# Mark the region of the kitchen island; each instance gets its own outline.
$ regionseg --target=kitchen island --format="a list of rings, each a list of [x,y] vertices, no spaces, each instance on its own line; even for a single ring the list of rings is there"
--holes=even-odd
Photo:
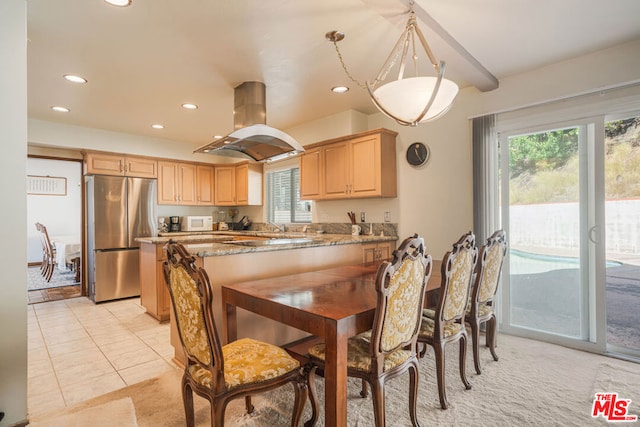
[[[218,331],[222,332],[221,286],[236,283],[371,261],[389,257],[396,244],[397,236],[384,236],[302,233],[279,233],[252,231],[226,231],[202,234],[185,234],[137,239],[141,244],[141,303],[151,315],[162,321],[170,317],[170,301],[162,273],[163,252],[162,248],[170,239],[181,242],[196,258],[196,264],[205,268],[212,284],[215,309],[214,316]],[[237,310],[237,332],[239,337],[250,337],[280,345],[305,337],[306,333],[243,310]],[[173,319],[171,325],[171,342],[176,350],[175,357],[178,362],[184,363],[184,357]],[[220,337],[226,344],[226,334]],[[269,242],[279,240],[275,244]]]

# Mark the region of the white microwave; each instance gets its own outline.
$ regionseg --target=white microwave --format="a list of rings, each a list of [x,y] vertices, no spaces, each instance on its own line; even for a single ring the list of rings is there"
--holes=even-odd
[[[213,220],[213,216],[186,216],[183,225],[183,231],[212,231]]]

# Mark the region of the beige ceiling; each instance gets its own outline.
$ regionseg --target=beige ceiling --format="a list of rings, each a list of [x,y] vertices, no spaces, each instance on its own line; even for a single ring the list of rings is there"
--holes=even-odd
[[[340,45],[349,69],[359,81],[373,78],[406,24],[407,0],[134,0],[129,8],[112,7],[102,0],[28,0],[28,115],[32,118],[188,142],[190,146],[208,143],[214,134],[226,134],[233,129],[233,88],[244,81],[260,80],[267,85],[267,124],[284,129],[312,119],[351,109],[372,114],[375,110],[364,92],[344,76],[332,44],[324,40],[325,32],[336,29],[347,33]],[[636,0],[455,0],[418,0],[415,7],[420,26],[437,58],[447,62],[447,76],[463,87],[472,86],[489,91],[503,77],[640,38],[640,1]],[[88,78],[88,84],[78,85],[63,80],[62,75],[72,73]],[[329,89],[341,83],[352,87],[346,95],[332,94]],[[72,110],[68,114],[51,112],[51,105],[64,105]],[[192,112],[179,107],[184,102],[196,103],[200,108]],[[150,129],[153,122],[165,125],[163,130]]]

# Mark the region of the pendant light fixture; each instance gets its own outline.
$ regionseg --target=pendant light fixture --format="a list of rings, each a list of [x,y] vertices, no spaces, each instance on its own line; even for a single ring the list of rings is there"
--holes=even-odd
[[[424,36],[418,27],[413,6],[415,1],[411,1],[409,16],[405,29],[373,81],[367,81],[363,84],[356,80],[348,71],[338,47],[338,42],[344,39],[344,33],[337,31],[326,32],[325,38],[334,44],[338,57],[347,76],[360,87],[367,90],[375,106],[383,113],[402,125],[413,126],[439,118],[449,110],[458,92],[458,86],[450,80],[444,78],[445,62],[436,60],[428,45]],[[418,52],[416,48],[416,39],[424,52],[435,72],[435,76],[418,76]],[[391,72],[397,66],[397,79],[385,83],[386,78]],[[413,68],[411,77],[405,76],[406,67]]]

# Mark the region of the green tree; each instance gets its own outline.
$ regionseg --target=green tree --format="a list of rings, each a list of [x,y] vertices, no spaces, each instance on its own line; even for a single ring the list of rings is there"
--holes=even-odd
[[[510,154],[509,159],[510,177],[514,178],[525,172],[532,174],[542,171],[553,170],[565,165],[570,158],[578,152],[578,128],[565,129],[538,133],[513,137],[509,139],[509,146]]]

